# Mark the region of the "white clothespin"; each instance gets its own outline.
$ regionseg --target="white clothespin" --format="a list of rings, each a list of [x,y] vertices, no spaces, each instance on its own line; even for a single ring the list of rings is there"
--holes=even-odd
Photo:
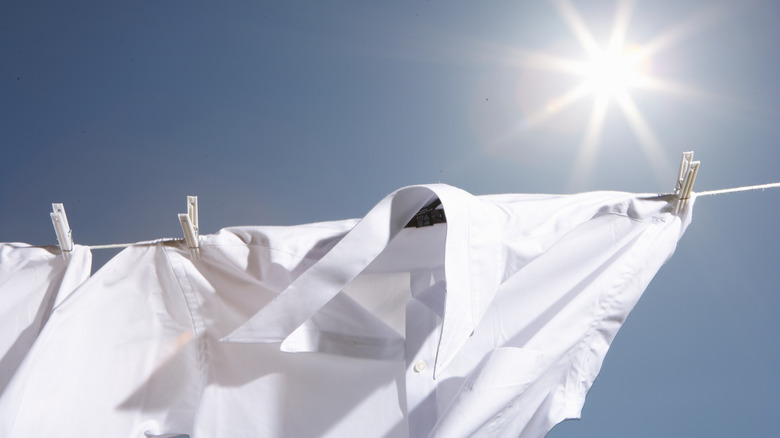
[[[191,257],[196,260],[199,256],[199,249],[200,245],[199,238],[197,196],[187,196],[187,213],[178,215],[187,245],[190,250]]]
[[[60,248],[64,256],[73,250],[72,230],[70,229],[63,203],[52,203],[53,212],[50,214]]]
[[[688,202],[699,167],[700,163],[699,161],[693,161],[694,151],[684,152],[682,156],[681,164],[676,183],[674,194],[678,199],[677,206],[675,212],[676,214],[683,210]]]

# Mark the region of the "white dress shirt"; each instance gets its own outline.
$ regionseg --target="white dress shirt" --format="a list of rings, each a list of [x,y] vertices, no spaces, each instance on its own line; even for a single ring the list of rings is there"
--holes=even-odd
[[[63,256],[57,247],[36,247],[21,243],[0,243],[0,394],[2,394],[7,384],[14,374],[49,317],[52,308],[67,297],[75,288],[89,277],[91,268],[91,254],[88,248],[76,244],[68,256]]]
[[[576,418],[613,337],[657,270],[672,253],[690,218],[690,208],[675,216],[670,197],[608,192],[567,195],[500,195],[476,197],[448,185],[410,186],[387,196],[362,219],[283,227],[234,227],[201,237],[200,257],[193,260],[183,241],[142,242],[119,253],[57,308],[0,401],[0,436],[155,437],[185,435],[196,437],[281,437],[348,436],[411,437],[503,436],[540,437],[565,418]],[[417,211],[439,198],[448,222],[422,228],[404,228]]]

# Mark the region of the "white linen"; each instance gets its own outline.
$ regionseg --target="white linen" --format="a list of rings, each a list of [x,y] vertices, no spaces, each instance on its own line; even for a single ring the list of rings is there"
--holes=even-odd
[[[58,247],[36,247],[22,243],[0,243],[0,394],[2,394],[8,382],[14,374],[48,319],[52,308],[67,297],[75,288],[89,277],[91,268],[91,252],[85,246],[75,245],[69,256],[63,256]]]
[[[234,227],[201,237],[200,259],[192,260],[184,242],[154,242],[128,247],[102,268],[56,310],[0,401],[0,436],[140,437],[185,434],[196,437],[247,436],[367,436],[400,437],[506,436],[539,437],[563,419],[578,417],[584,398],[619,327],[690,222],[690,208],[674,216],[671,198],[607,192],[572,195],[501,195],[477,197],[444,184],[403,188],[385,198],[360,221],[351,220],[287,227]],[[448,223],[424,228],[402,228],[417,211],[437,197],[442,201]]]

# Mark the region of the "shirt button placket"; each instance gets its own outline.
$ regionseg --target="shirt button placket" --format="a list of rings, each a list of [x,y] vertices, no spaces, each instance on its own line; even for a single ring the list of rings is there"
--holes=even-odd
[[[409,426],[409,437],[425,437],[434,427],[438,418],[437,407],[436,382],[433,378],[433,367],[440,328],[439,318],[423,304],[412,298],[407,304],[406,323],[406,361],[407,365],[406,380],[406,389]]]

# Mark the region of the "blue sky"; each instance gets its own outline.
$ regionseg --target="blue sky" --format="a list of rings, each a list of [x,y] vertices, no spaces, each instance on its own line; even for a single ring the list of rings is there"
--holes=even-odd
[[[559,1],[237,2],[170,1],[160,2],[5,2],[0,20],[0,240],[52,245],[56,241],[48,213],[52,202],[64,202],[77,244],[100,244],[139,241],[182,234],[175,214],[185,211],[185,195],[199,195],[202,233],[234,225],[282,225],[361,216],[388,192],[409,184],[444,182],[474,193],[568,193],[595,190],[665,193],[671,191],[682,151],[694,150],[702,165],[694,191],[780,181],[778,135],[780,131],[780,4],[770,1]],[[690,226],[671,261],[662,269],[618,335],[586,403],[581,421],[560,424],[550,437],[777,436],[780,426],[771,420],[780,406],[780,348],[779,189],[698,199]],[[638,58],[632,67],[641,80],[614,79],[619,90],[583,92],[569,102],[564,98],[589,78],[576,68],[561,72],[560,65],[591,66],[586,37],[606,49],[619,16],[625,28],[622,50]],[[95,252],[98,265],[113,255],[111,251]]]

